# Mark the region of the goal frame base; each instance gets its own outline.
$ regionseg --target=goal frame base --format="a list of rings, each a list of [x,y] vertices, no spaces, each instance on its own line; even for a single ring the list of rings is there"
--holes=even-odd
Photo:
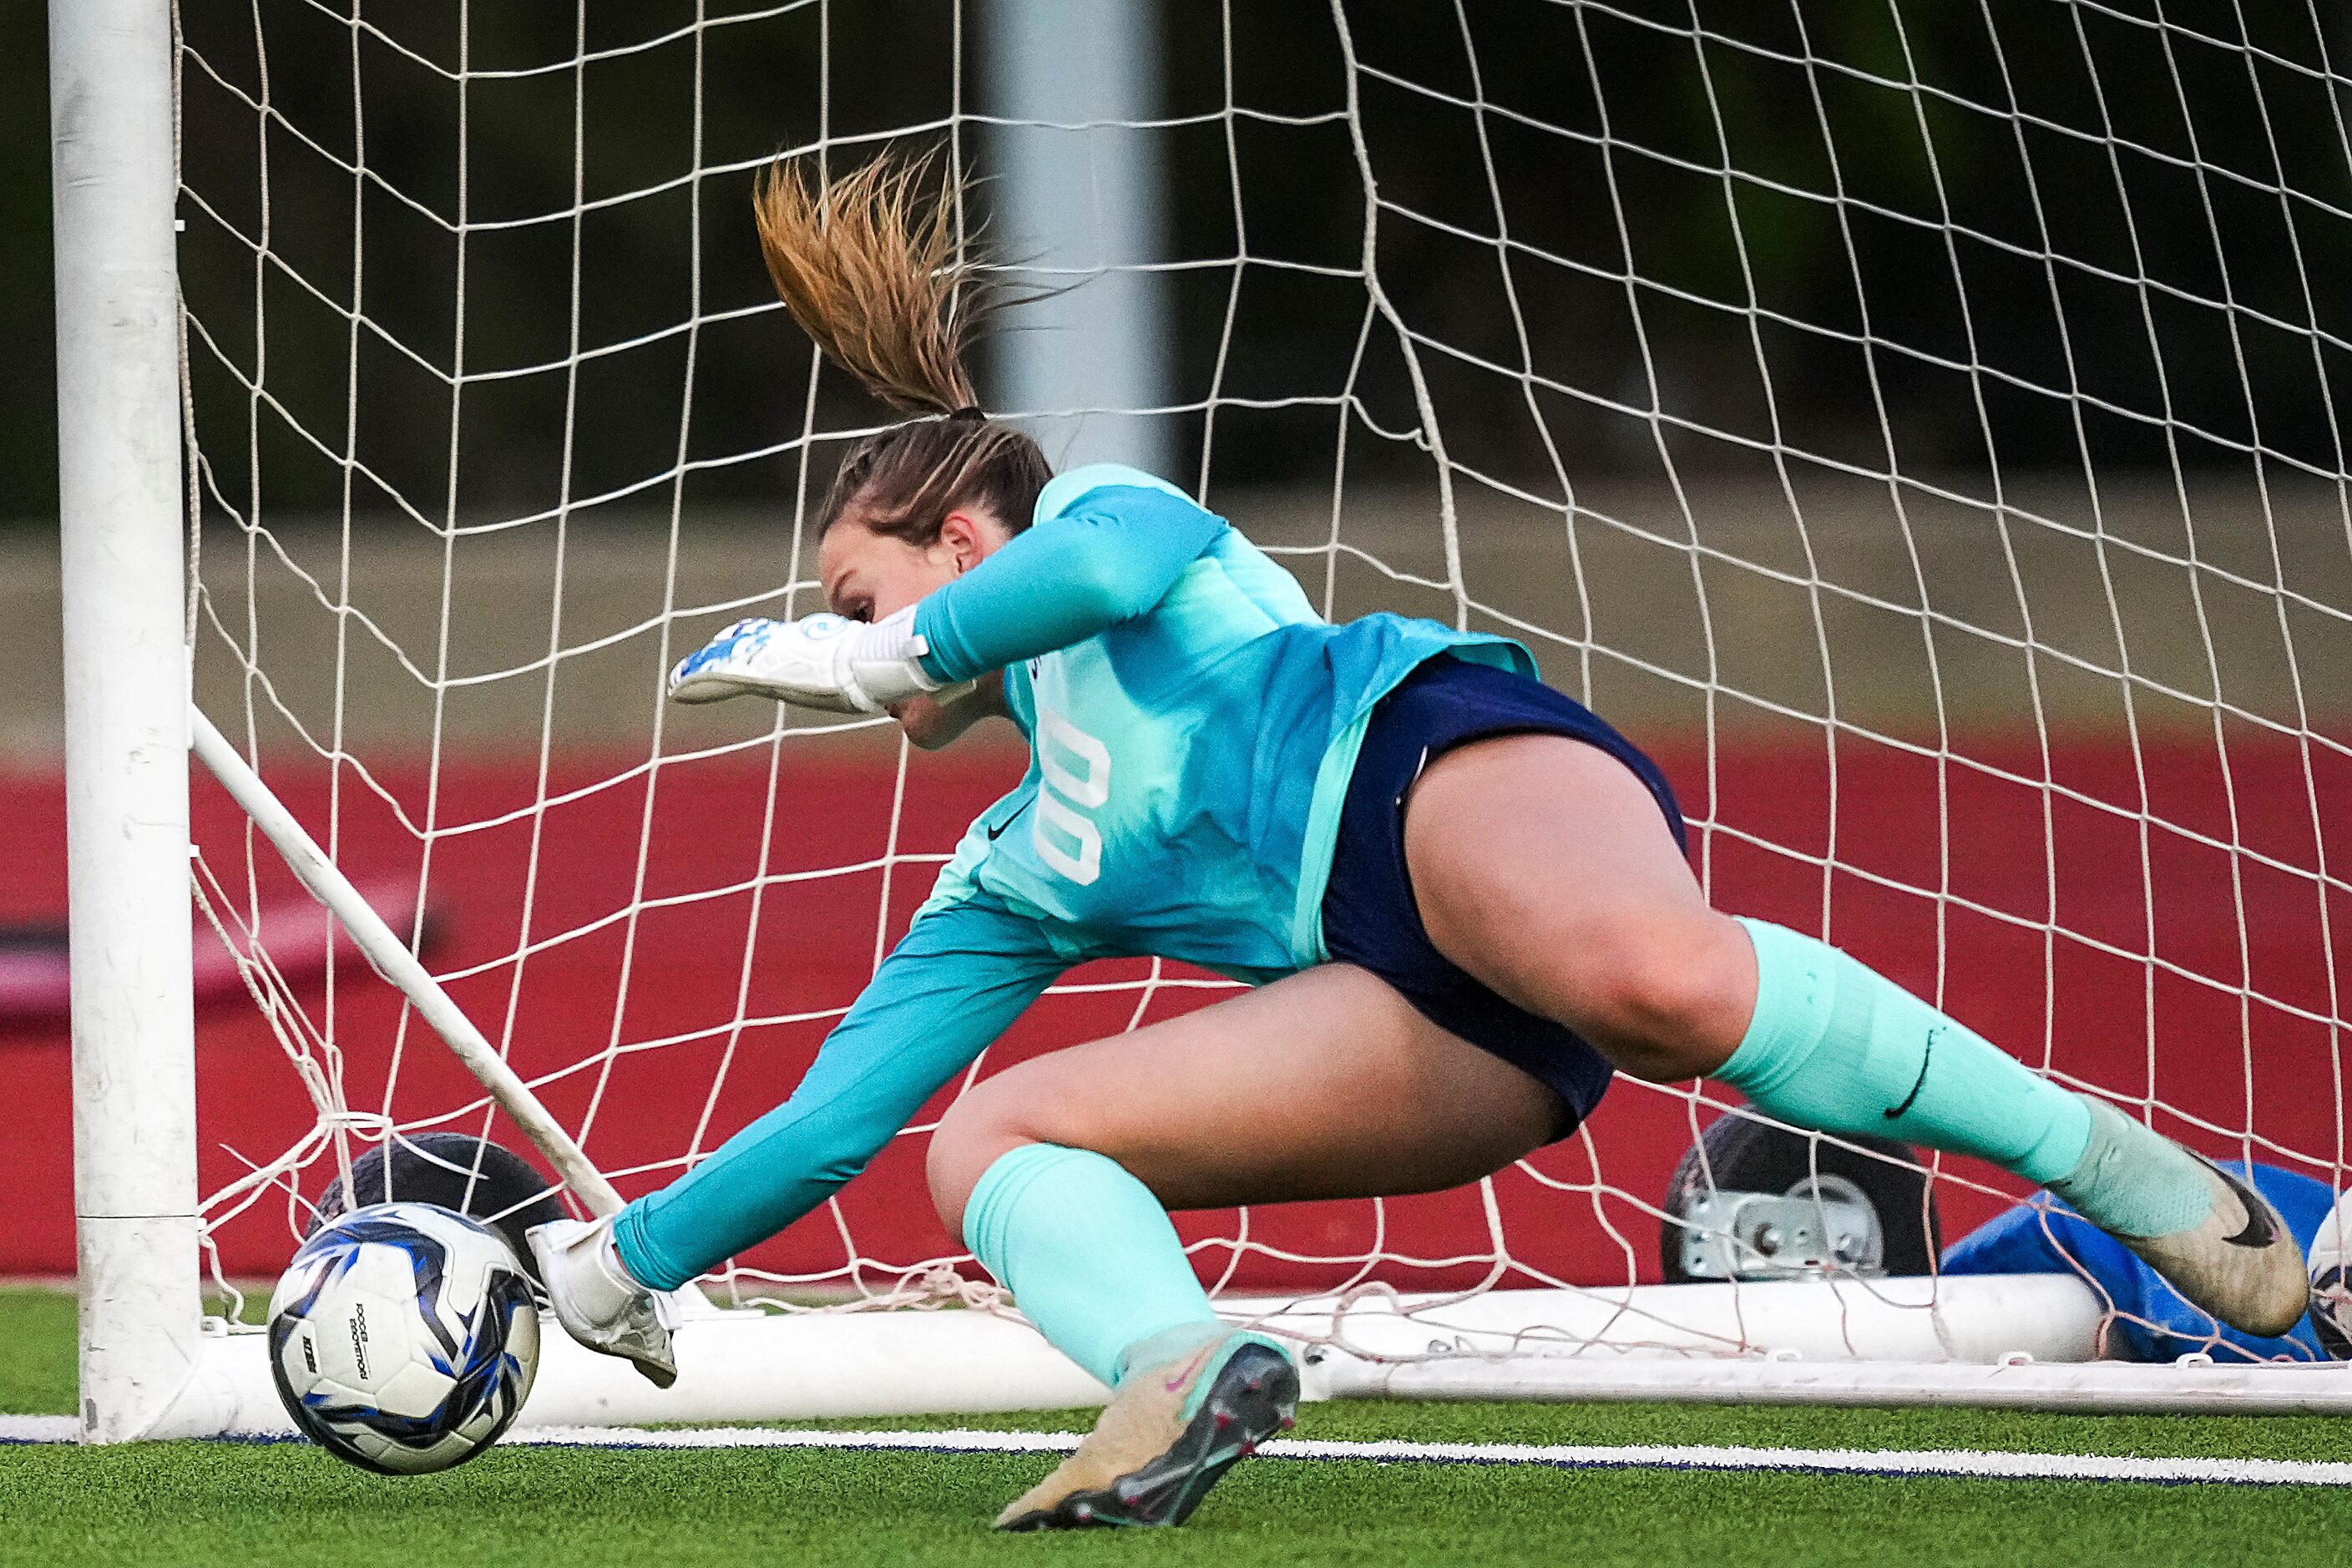
[[[2352,1414],[2352,1363],[2144,1365],[2093,1360],[2099,1302],[2078,1280],[2053,1276],[1994,1276],[1934,1280],[1785,1280],[1738,1286],[1650,1286],[1593,1290],[1499,1290],[1468,1298],[1224,1301],[1229,1317],[1300,1336],[1304,1396],[1310,1400],[1354,1398],[1855,1405],[1916,1405],[2154,1413]],[[657,1390],[625,1363],[584,1350],[548,1322],[537,1382],[518,1422],[522,1427],[616,1426],[992,1413],[1100,1405],[1109,1392],[1015,1317],[955,1309],[772,1314],[750,1310],[697,1316],[677,1329],[680,1379]],[[144,1437],[282,1436],[294,1433],[272,1386],[265,1334],[212,1324],[180,1394]],[[1593,1313],[1663,1325],[1644,1345],[1572,1342],[1559,1336]],[[1700,1347],[1717,1327],[1817,1326],[1759,1353],[1733,1355]],[[1915,1360],[1927,1322],[1977,1359]],[[1827,1343],[1817,1325],[1843,1323],[1839,1344]]]

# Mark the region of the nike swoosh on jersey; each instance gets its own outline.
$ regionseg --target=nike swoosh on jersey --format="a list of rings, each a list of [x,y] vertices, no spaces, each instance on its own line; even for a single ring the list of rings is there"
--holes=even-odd
[[[1014,820],[1027,808],[1030,799],[1024,799],[1018,807],[1003,821],[986,829],[985,836],[990,842],[995,841],[1011,824]]]

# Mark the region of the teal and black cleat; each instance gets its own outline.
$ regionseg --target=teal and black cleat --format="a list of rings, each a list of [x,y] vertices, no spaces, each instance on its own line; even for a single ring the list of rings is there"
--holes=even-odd
[[[1299,1392],[1298,1373],[1286,1353],[1261,1338],[1237,1332],[1159,1368],[1128,1377],[1088,1437],[1053,1474],[1003,1511],[995,1528],[1009,1531],[1181,1524],[1230,1468],[1267,1438],[1293,1427]]]

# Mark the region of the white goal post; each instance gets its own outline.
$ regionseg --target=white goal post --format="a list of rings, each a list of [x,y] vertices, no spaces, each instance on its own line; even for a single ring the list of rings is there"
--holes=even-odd
[[[1298,91],[1236,86],[1250,16],[1187,8],[1217,69],[1081,91],[991,58],[1071,0],[940,0],[947,84],[852,124],[832,97],[852,26],[824,0],[672,7],[683,21],[603,37],[587,14],[547,59],[479,59],[458,33],[446,50],[352,2],[255,0],[249,63],[167,0],[50,0],[81,1425],[86,1441],[286,1431],[259,1334],[209,1311],[353,1151],[421,1130],[503,1128],[602,1213],[689,1167],[778,1091],[901,925],[982,774],[934,773],[869,725],[667,713],[659,673],[738,615],[813,605],[807,513],[842,443],[868,422],[811,359],[769,366],[786,396],[730,425],[726,380],[782,338],[709,237],[741,229],[734,201],[777,146],[832,161],[944,142],[959,172],[1022,184],[992,210],[1069,231],[1011,236],[1025,283],[1105,278],[998,372],[1028,393],[1006,412],[1114,455],[1121,430],[1298,574],[1328,614],[1391,606],[1523,637],[1555,681],[1675,750],[1697,860],[1717,896],[1779,900],[1842,942],[1884,941],[1938,999],[1990,963],[2030,998],[2003,1045],[2219,1153],[2286,1166],[2341,1190],[2347,1165],[2336,921],[2352,903],[2330,837],[2352,826],[2352,507],[2332,379],[2352,348],[2329,271],[2352,268],[2351,40],[2312,11],[2311,58],[2141,10],[2045,3],[2073,19],[2094,82],[2128,46],[2170,61],[2186,139],[1939,78],[1914,57],[1902,1],[1860,65],[1795,26],[1795,43],[1652,6],[1496,0],[1433,7],[1461,61],[1374,38],[1365,6],[1294,5],[1322,29]],[[1941,1277],[1838,1268],[1732,1283],[1659,1283],[1647,1230],[1683,1225],[1611,1119],[1631,1115],[1654,1156],[1724,1109],[1704,1088],[1625,1085],[1575,1140],[1477,1189],[1433,1243],[1380,1205],[1340,1239],[1301,1239],[1245,1212],[1193,1244],[1223,1309],[1300,1345],[1309,1397],[1958,1403],[2008,1408],[2352,1412],[2352,1364],[2102,1360],[2126,1313],[2074,1273]],[[870,1241],[872,1208],[824,1210],[836,1246],[818,1259],[735,1262],[683,1300],[677,1385],[548,1337],[527,1425],[642,1424],[1055,1407],[1103,1394],[941,1242]],[[203,1026],[271,1050],[297,1117],[260,1117],[227,1148],[201,1127],[191,889],[198,941],[226,943],[254,995]],[[2196,190],[2215,271],[2183,281],[2139,252],[2121,260],[2047,207],[2112,168],[2126,217],[2159,174]],[[2242,65],[2253,103],[2335,117],[2324,178],[2249,170],[2199,142],[2200,71]],[[787,34],[761,68],[814,63],[814,128],[764,123],[725,142],[719,61],[744,37]],[[596,142],[595,73],[676,68],[681,169]],[[1356,181],[1341,247],[1266,238],[1267,173],[1302,147]],[[1739,97],[1718,71],[1804,84],[1825,149],[1820,168],[1738,156]],[[1590,103],[1532,110],[1498,83],[1497,25],[1581,42]],[[1157,963],[1087,973],[1048,998],[1129,1027],[1220,984]],[[1951,318],[1887,321],[1871,226],[1929,236],[1949,255]],[[1687,45],[1696,142],[1624,110],[1610,50]],[[2013,132],[2038,239],[1964,209],[1952,148]],[[322,994],[289,984],[261,916],[269,889],[296,882],[333,912]],[[2174,387],[2169,312],[2194,311],[2243,384],[2221,414]],[[371,150],[378,101],[450,110],[455,174]],[[2105,380],[2108,342],[2075,342],[2075,290],[2137,303],[2147,384]],[[491,102],[541,127],[569,161],[544,189],[484,166]],[[1511,159],[1571,166],[1594,197],[1573,236],[1507,194]],[[194,98],[256,140],[226,193],[182,167]],[[2254,284],[2232,271],[2232,202],[2273,202],[2293,261]],[[1987,325],[1993,296],[2046,290],[2056,346],[2016,347]],[[1347,298],[1328,380],[1303,337],[1249,353],[1275,321]],[[283,38],[342,53],[348,100],[284,89]],[[554,454],[547,495],[478,479],[485,438]],[[1840,161],[1855,122],[1917,137],[1919,157],[1891,168]],[[1926,1181],[1974,1217],[2019,1194],[1939,1159]],[[584,304],[598,246],[645,259],[609,317]],[[2068,987],[2143,1010],[2101,1048],[2072,1055],[2070,1033],[2098,1034]],[[1096,221],[1148,228],[1141,192],[1171,235],[1105,237],[1057,179],[1118,184]],[[1673,254],[1643,250],[1668,181],[1696,182]],[[1919,460],[1903,381],[1963,433]],[[1803,298],[1775,268],[1795,249],[1852,292]],[[1866,390],[1810,411],[1785,363]],[[416,923],[379,915],[368,877],[413,891]],[[818,853],[794,815],[833,809],[844,846]],[[1142,24],[1087,34],[1140,70]],[[711,973],[690,999],[660,964],[689,952]],[[377,423],[447,450],[385,457]],[[446,954],[428,950],[436,907],[460,910]],[[1073,363],[1113,390],[1074,406]],[[2279,435],[2282,397],[2326,405]]]
[[[187,659],[184,569],[172,15],[167,0],[55,0],[49,8],[65,665],[77,1220],[82,1420],[86,1440],[122,1440],[154,1429],[194,1373],[201,1351],[192,967],[184,912],[188,896]]]

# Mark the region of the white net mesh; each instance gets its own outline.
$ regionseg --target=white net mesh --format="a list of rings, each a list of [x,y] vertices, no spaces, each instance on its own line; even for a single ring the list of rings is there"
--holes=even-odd
[[[1149,387],[1113,406],[1036,401],[1059,441],[1148,451],[1291,567],[1335,617],[1382,607],[1523,637],[1549,675],[1656,752],[1678,786],[1717,904],[1827,936],[2064,1081],[2099,1089],[2215,1155],[2260,1159],[2341,1187],[2344,876],[2327,849],[2352,824],[2352,519],[2334,388],[2352,321],[2352,176],[2342,29],[2326,5],[1916,4],[1170,6],[1121,67],[1142,97],[1104,122],[1003,100],[1022,78],[986,52],[1013,23],[997,4],[646,5],[526,20],[512,8],[261,0],[182,16],[183,268],[201,574],[191,620],[200,700],[625,1192],[669,1180],[787,1091],[919,901],[966,820],[1019,774],[1012,737],[910,755],[887,725],[821,723],[740,703],[687,714],[661,702],[665,668],[727,619],[813,608],[810,494],[877,414],[816,359],[772,300],[750,235],[749,183],[779,148],[845,167],[887,145],[950,147],[957,168],[996,176],[1022,138],[1082,138],[1157,194],[1145,208],[1048,186],[973,198],[1003,213],[1114,209],[1148,226],[1090,258],[1001,236],[1050,281],[1112,272],[1097,294],[1163,324]],[[207,1007],[199,1047],[207,1223],[223,1273],[274,1272],[322,1184],[369,1142],[432,1127],[514,1136],[409,1012],[327,929],[232,805],[199,786],[200,885],[230,947],[270,960],[205,973],[266,1004]],[[1184,1216],[1205,1274],[1229,1290],[1656,1280],[1667,1174],[1721,1100],[1622,1081],[1585,1131],[1478,1189],[1422,1199]],[[929,1217],[919,1156],[937,1103],[835,1203],[729,1270],[742,1291],[806,1300],[932,1291],[959,1250]],[[1076,970],[974,1071],[1217,998],[1222,982],[1145,962]],[[2017,1194],[2006,1177],[1948,1159],[1929,1172],[1946,1240]],[[1013,340],[999,384],[1084,361],[1104,326],[1046,306],[1052,330]]]

